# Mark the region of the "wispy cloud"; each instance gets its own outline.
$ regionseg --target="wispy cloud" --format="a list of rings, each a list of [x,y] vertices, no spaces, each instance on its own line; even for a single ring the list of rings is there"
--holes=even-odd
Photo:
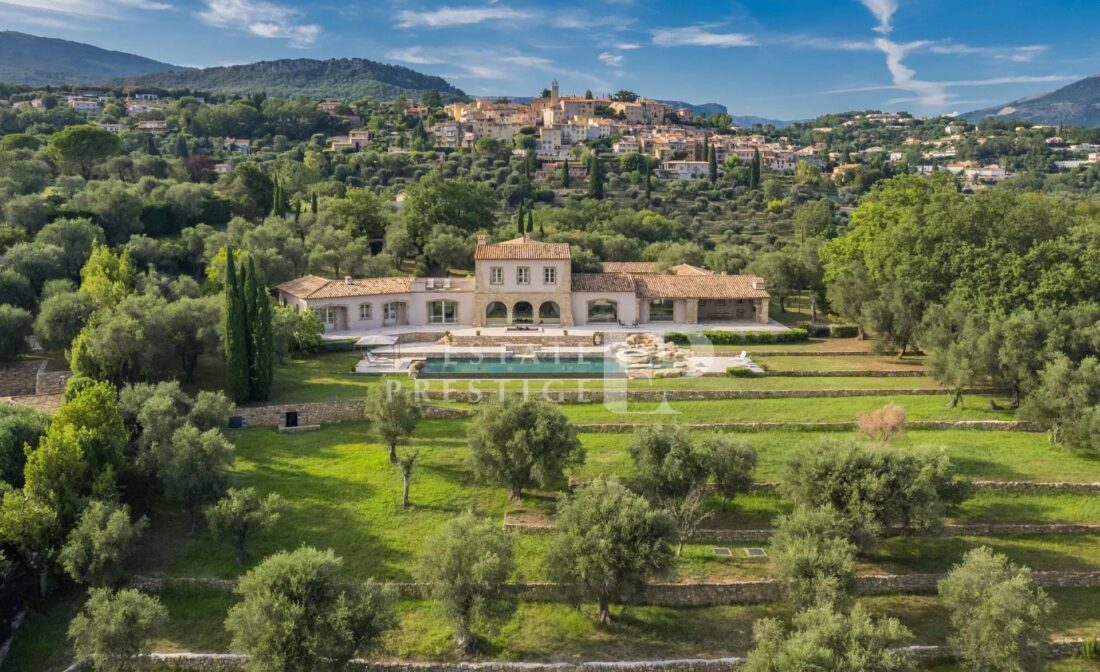
[[[898,4],[896,0],[862,0],[862,3],[868,8],[878,21],[875,31],[887,35],[891,33],[893,28],[892,22],[893,16],[896,12],[898,8]]]
[[[416,46],[406,48],[387,51],[385,54],[385,59],[423,65],[447,63],[447,61],[440,57],[431,55],[425,52],[423,47]]]
[[[623,50],[635,50],[641,48],[641,44],[630,42],[617,43],[619,44],[614,45],[616,49]]]
[[[471,25],[492,21],[513,20],[525,20],[533,17],[534,13],[527,11],[495,6],[487,6],[474,8],[464,7],[460,8],[442,7],[438,9],[425,11],[403,10],[398,15],[397,28],[413,28],[417,27],[440,28]]]
[[[714,26],[701,25],[679,28],[659,28],[652,31],[653,43],[660,46],[706,46],[728,48],[757,46],[758,42],[753,36],[741,33],[723,33],[710,30]]]
[[[110,18],[123,18],[126,9],[156,10],[164,10],[173,9],[172,4],[150,0],[1,0],[0,4],[57,14],[65,14],[75,16]]]
[[[599,60],[609,66],[615,68],[619,68],[623,65],[624,56],[620,54],[616,54],[609,52],[601,52],[598,57]]]
[[[979,47],[951,42],[946,42],[933,45],[927,50],[932,53],[944,55],[975,55],[1013,62],[1032,62],[1047,51],[1048,47],[1044,45],[1029,45],[1014,47]]]
[[[198,17],[207,24],[216,27],[245,32],[255,36],[270,39],[285,39],[293,48],[306,48],[313,45],[321,34],[321,26],[301,22],[302,12],[296,9],[260,0],[204,0],[207,10],[198,13]]]

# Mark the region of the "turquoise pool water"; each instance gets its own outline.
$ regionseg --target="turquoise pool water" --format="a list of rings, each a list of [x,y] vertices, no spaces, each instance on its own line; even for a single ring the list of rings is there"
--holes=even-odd
[[[585,358],[554,356],[544,356],[543,358],[491,357],[480,358],[460,357],[428,357],[418,375],[422,378],[584,378],[625,377],[625,368],[615,359],[596,357]]]

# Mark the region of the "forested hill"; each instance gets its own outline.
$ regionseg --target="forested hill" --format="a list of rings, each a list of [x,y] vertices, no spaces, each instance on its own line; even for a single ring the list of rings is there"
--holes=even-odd
[[[302,96],[320,99],[329,98],[351,100],[366,97],[389,99],[400,96],[417,98],[425,91],[438,91],[444,100],[465,97],[465,93],[438,76],[426,75],[405,67],[385,64],[363,59],[287,59],[186,71],[159,73],[110,82],[114,85],[147,87],[173,90],[188,89],[195,91],[229,94],[265,93],[271,96],[288,98]]]
[[[1094,75],[1071,84],[1055,91],[1025,98],[999,106],[971,112],[963,115],[968,121],[976,122],[986,117],[991,117],[1024,121],[1043,124],[1091,127],[1100,127],[1100,75]]]
[[[13,31],[0,31],[0,81],[37,86],[92,82],[110,78],[125,77],[155,72],[181,70],[177,66],[122,52],[105,50],[91,45],[59,39],[41,37]]]

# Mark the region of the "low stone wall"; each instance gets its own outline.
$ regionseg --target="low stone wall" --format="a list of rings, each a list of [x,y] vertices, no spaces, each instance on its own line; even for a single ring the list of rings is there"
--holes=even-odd
[[[398,345],[417,343],[435,343],[442,339],[444,334],[437,332],[409,332],[396,335]]]
[[[39,395],[8,397],[0,397],[0,404],[10,404],[22,406],[52,414],[60,407],[62,400],[62,394],[54,394],[52,395]]]
[[[540,345],[546,347],[581,347],[594,345],[592,334],[555,336],[516,333],[507,335],[457,336],[452,336],[450,345],[464,347],[494,347],[504,345]]]
[[[44,371],[47,364],[45,360],[29,360],[10,363],[0,368],[0,396],[9,397],[31,396],[36,394],[38,376],[40,371]]]
[[[1010,493],[1080,493],[1087,494],[1100,493],[1100,482],[1028,481],[1015,480],[1011,481],[977,480],[971,482],[971,489]]]
[[[737,580],[720,583],[650,583],[626,602],[632,604],[659,606],[713,606],[768,603],[779,601],[782,596],[782,585],[771,578]],[[925,573],[862,575],[855,578],[853,589],[855,594],[864,596],[935,592],[938,582],[945,574]],[[138,576],[130,584],[148,592],[158,592],[170,588],[201,588],[227,592],[233,590],[235,582],[231,580],[199,578],[172,578]],[[1046,588],[1100,588],[1100,572],[1036,571],[1032,575],[1037,585]],[[521,601],[561,603],[569,600],[573,592],[569,585],[553,583],[523,583],[507,585]],[[412,583],[393,583],[388,585],[404,598],[417,597],[424,593],[425,585]]]
[[[282,414],[288,412],[298,412],[298,425],[319,425],[327,423],[362,421],[365,416],[365,400],[355,399],[304,403],[238,407],[232,412],[232,416],[241,416],[245,427],[279,427]],[[422,417],[430,419],[445,419],[467,417],[468,412],[458,409],[448,409],[430,405],[421,405]]]
[[[470,390],[467,384],[460,383],[422,391],[420,396],[431,400],[475,404],[498,399],[501,395],[534,398],[561,404],[604,403],[607,399],[618,401],[626,400],[638,402],[685,401],[710,401],[750,399],[868,397],[889,396],[928,396],[947,393],[939,388],[905,389],[842,389],[820,390],[686,390],[634,389],[619,389],[608,392],[602,389],[603,382],[599,381],[600,389],[581,388],[568,381],[567,389],[562,389],[562,378],[542,381],[534,380],[525,389],[505,388],[491,389],[487,387]]]
[[[798,431],[816,432],[829,431],[855,431],[856,421],[839,421],[837,422],[738,422],[716,423],[677,423],[681,426],[693,431],[736,432]],[[911,430],[964,430],[1038,432],[1043,430],[1033,424],[1019,421],[976,420],[972,421],[909,421],[906,427]],[[614,433],[633,432],[640,426],[644,426],[651,423],[624,423],[592,423],[575,425],[578,431],[592,433]],[[670,414],[670,420],[676,414]]]

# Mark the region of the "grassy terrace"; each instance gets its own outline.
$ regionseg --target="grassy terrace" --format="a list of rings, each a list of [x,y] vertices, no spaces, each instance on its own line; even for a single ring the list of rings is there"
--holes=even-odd
[[[656,659],[743,655],[751,645],[752,622],[760,617],[784,615],[783,609],[777,605],[694,608],[629,607],[612,610],[618,619],[610,628],[597,627],[590,615],[591,605],[582,605],[580,610],[569,605],[522,603],[507,621],[490,629],[484,658],[511,660],[558,661]],[[222,627],[225,613],[235,600],[231,594],[197,590],[170,590],[160,595],[169,611],[171,638],[158,642],[157,650],[227,651],[230,643]],[[83,597],[75,592],[29,614],[8,660],[9,668],[31,672],[61,671],[72,661],[64,639],[65,625],[77,610]],[[386,638],[379,650],[365,653],[373,658],[454,659],[449,627],[432,606],[416,600],[400,604],[400,627]],[[946,614],[933,596],[885,596],[859,600],[875,614],[898,617],[913,633],[914,643],[943,644],[946,638]],[[1063,636],[1092,635],[1100,624],[1095,607],[1100,591],[1094,590],[1051,591],[1056,603],[1055,630]],[[1063,661],[1049,668],[1056,672],[1092,672],[1100,668],[1084,661]],[[954,672],[954,666],[935,666],[937,672]]]
[[[412,490],[414,511],[400,511],[400,477],[388,462],[385,449],[371,438],[366,423],[335,424],[316,432],[288,435],[265,429],[244,430],[233,435],[238,447],[234,478],[236,484],[282,494],[290,508],[273,532],[256,543],[252,553],[259,559],[278,549],[292,549],[303,543],[332,548],[345,558],[348,576],[409,580],[412,563],[427,539],[442,522],[467,507],[496,518],[513,509],[503,489],[477,484],[465,464],[465,421],[425,421],[412,442],[422,450]],[[943,444],[967,477],[1100,480],[1100,462],[1048,445],[1041,435],[1003,432],[914,432],[901,445]],[[937,571],[958,559],[967,548],[984,543],[997,544],[1017,560],[1041,568],[1100,568],[1100,538],[1029,537],[1016,540],[951,539],[891,540],[867,563],[866,570]],[[238,572],[229,547],[212,543],[205,534],[189,536],[184,518],[167,512],[158,515],[140,554],[139,571],[186,575],[235,576]],[[959,521],[1099,521],[1100,509],[1095,497],[1084,495],[1014,495],[981,493],[959,510]],[[763,575],[766,563],[741,559],[723,560],[714,557],[708,545],[689,546],[673,580]],[[829,434],[777,432],[745,436],[760,451],[759,480],[779,478],[784,461]],[[600,474],[630,476],[632,467],[626,452],[628,434],[583,434],[589,461],[575,476],[586,479]],[[776,494],[760,494],[740,498],[735,507],[710,523],[717,526],[764,528],[788,505]],[[541,560],[547,538],[526,534],[519,539],[522,578],[529,580],[544,578]],[[523,509],[549,511],[553,501],[534,492],[520,505]]]

